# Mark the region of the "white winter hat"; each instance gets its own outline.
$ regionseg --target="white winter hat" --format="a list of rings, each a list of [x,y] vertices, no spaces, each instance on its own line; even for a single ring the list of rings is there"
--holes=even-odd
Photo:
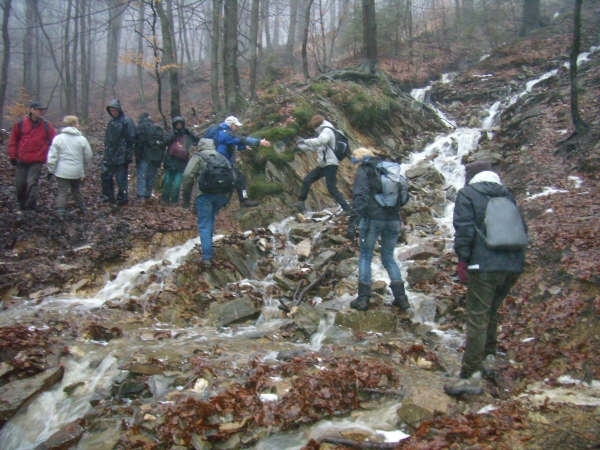
[[[237,117],[233,116],[228,116],[225,120],[224,122],[229,126],[234,125],[239,127],[243,125],[242,124],[238,119]]]

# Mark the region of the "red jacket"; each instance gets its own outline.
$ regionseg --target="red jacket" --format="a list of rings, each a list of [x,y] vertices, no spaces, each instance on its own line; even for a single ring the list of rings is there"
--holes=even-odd
[[[8,144],[8,155],[10,159],[15,159],[20,162],[27,163],[45,163],[51,142],[55,135],[55,130],[51,123],[42,119],[35,124],[28,115],[14,124],[10,136]]]

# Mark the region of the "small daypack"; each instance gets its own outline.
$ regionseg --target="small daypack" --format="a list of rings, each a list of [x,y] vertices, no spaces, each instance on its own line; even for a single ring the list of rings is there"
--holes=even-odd
[[[333,149],[336,158],[340,161],[350,156],[351,152],[349,142],[347,137],[343,131],[335,128],[329,127],[323,127],[331,129],[334,133],[335,137],[335,146]]]
[[[375,167],[375,170],[378,175],[378,181],[380,187],[374,197],[379,205],[385,207],[396,207],[405,205],[409,199],[408,183],[406,179],[401,173],[401,164],[389,161],[379,161]]]
[[[169,145],[167,150],[167,154],[172,157],[177,159],[186,160],[190,157],[185,147],[184,136],[181,135],[176,137]]]
[[[212,149],[210,150],[203,150],[199,152],[200,157],[205,161],[205,165],[198,175],[198,187],[203,193],[216,194],[229,194],[235,189],[235,173],[232,166],[225,156]]]
[[[486,205],[482,231],[476,226],[476,231],[480,234],[488,248],[496,250],[501,250],[516,251],[526,248],[528,244],[528,236],[523,218],[516,205],[512,202],[510,198],[504,196],[502,197],[490,197]]]

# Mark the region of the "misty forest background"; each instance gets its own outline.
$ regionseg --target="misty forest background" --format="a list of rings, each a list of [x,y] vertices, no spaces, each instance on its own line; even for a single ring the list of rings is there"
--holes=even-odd
[[[119,98],[128,114],[135,118],[142,111],[151,112],[169,128],[171,116],[182,115],[194,125],[210,121],[218,114],[241,114],[258,96],[261,89],[267,89],[279,81],[298,77],[305,80],[344,66],[371,73],[381,67],[406,89],[421,86],[444,71],[467,67],[493,48],[529,34],[551,23],[555,13],[581,8],[582,0],[319,0],[127,0],[1,0],[2,18],[2,59],[0,79],[0,117],[5,128],[26,111],[27,103],[34,98],[49,106],[48,119],[58,124],[64,114],[78,114],[84,124],[106,119],[104,107],[110,98]]]

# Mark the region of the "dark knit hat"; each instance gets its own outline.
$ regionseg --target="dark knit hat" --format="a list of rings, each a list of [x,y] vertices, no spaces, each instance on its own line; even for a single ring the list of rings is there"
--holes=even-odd
[[[490,162],[486,161],[477,161],[470,163],[465,166],[465,183],[468,184],[473,177],[477,174],[484,171],[492,170],[492,166]]]

